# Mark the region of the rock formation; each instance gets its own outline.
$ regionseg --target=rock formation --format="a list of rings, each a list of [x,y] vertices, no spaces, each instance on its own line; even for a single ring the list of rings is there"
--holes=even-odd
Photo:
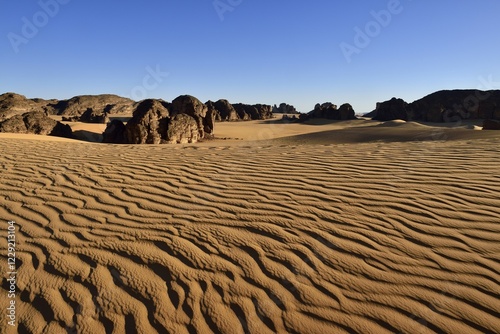
[[[235,121],[239,120],[239,118],[238,114],[234,108],[228,101],[224,99],[220,99],[214,103],[214,106],[218,114],[217,119],[221,121]]]
[[[0,121],[4,120],[13,116],[32,111],[37,111],[44,112],[51,115],[61,115],[70,120],[74,120],[81,116],[91,108],[93,111],[94,115],[101,115],[123,113],[132,113],[135,107],[136,102],[132,100],[114,95],[109,94],[92,96],[90,95],[77,96],[67,100],[58,100],[54,99],[50,100],[38,99],[27,99],[25,96],[13,93],[0,94]]]
[[[234,109],[236,110],[239,116],[240,120],[264,120],[269,119],[273,117],[272,109],[272,105],[258,104],[252,105],[237,103],[239,104],[233,104]]]
[[[281,103],[279,106],[279,107],[275,105],[274,104],[272,112],[274,113],[291,114],[298,114],[298,112],[294,106],[286,104],[287,103]]]
[[[257,118],[254,118],[254,119],[258,119],[257,113],[258,113],[256,109],[250,106],[241,104],[242,103],[237,103],[239,104],[234,104],[232,105],[236,111],[238,116],[238,120],[246,121],[251,120],[253,120],[252,115]]]
[[[241,103],[233,104],[229,103],[226,99],[221,99],[216,102],[208,101],[204,104],[209,108],[209,110],[213,109],[215,113],[215,120],[220,121],[238,121],[259,120],[263,120],[268,119],[273,117],[273,110],[272,106],[263,104],[250,105]]]
[[[492,119],[486,119],[488,120],[484,120],[483,125],[483,130],[500,130],[500,121],[490,120]]]
[[[136,102],[130,99],[110,94],[105,94],[101,95],[87,95],[77,96],[70,99],[49,103],[47,108],[52,108],[52,112],[48,111],[53,114],[68,116],[80,116],[89,109],[93,110],[95,114],[99,115],[106,114],[132,113],[135,107]]]
[[[376,114],[374,118],[376,120],[383,121],[387,121],[399,119],[407,121],[408,119],[408,103],[401,99],[396,98],[392,98],[391,100],[380,103],[377,104]]]
[[[188,95],[181,95],[172,101],[171,106],[171,115],[174,116],[180,114],[185,114],[191,116],[195,120],[198,127],[198,131],[199,133],[198,138],[205,138],[205,125],[215,122],[204,122],[204,120],[207,115],[208,107],[195,97]],[[213,135],[213,129],[208,128],[208,135]]]
[[[400,99],[395,99],[377,104],[377,108],[374,113],[373,119],[384,121],[388,120],[401,119],[409,121],[442,122],[457,122],[466,119],[495,119],[500,120],[500,90],[483,91],[477,90],[444,90],[433,93],[413,102],[409,104]]]
[[[261,104],[257,104],[252,106],[257,109],[257,119],[264,120],[273,118],[272,106],[271,105]]]
[[[67,125],[65,125],[52,119],[42,112],[35,111],[22,114],[23,115],[16,115],[0,123],[0,132],[5,132],[27,134],[34,134],[56,136],[61,137],[72,138],[73,136],[71,128]]]
[[[50,101],[39,99],[27,99],[25,96],[13,93],[6,93],[1,95],[0,96],[0,122],[10,118],[13,116],[23,114],[27,112],[37,111],[42,112],[46,111],[45,106],[50,103],[56,100],[50,100]]]
[[[155,144],[178,143],[195,143],[199,140],[209,138],[213,135],[215,118],[215,109],[209,108],[194,97],[187,95],[177,97],[171,104],[161,100],[148,99],[140,102],[137,106],[130,121],[125,125],[121,121],[115,120],[109,123],[103,135],[103,142],[109,143],[126,144]]]
[[[127,122],[125,134],[126,142],[132,144],[158,144],[169,141],[166,137],[169,112],[165,104],[160,101],[151,99],[147,99],[139,103],[139,104],[133,114],[132,119]]]
[[[93,108],[88,108],[78,119],[80,122],[89,123],[107,124],[109,121],[108,117],[106,112],[97,111],[97,112],[92,109]],[[71,120],[71,117],[78,117],[76,116],[71,116],[70,118]],[[63,119],[64,121],[64,116]]]
[[[167,136],[166,136],[168,143],[174,144],[177,143],[181,144],[190,143],[195,143],[199,140],[200,136],[199,125],[197,121],[191,116],[187,114],[175,114],[170,120],[167,131]]]
[[[302,116],[300,119],[303,121],[312,118],[321,118],[335,120],[347,120],[356,119],[354,110],[350,104],[344,104],[339,108],[333,103],[328,102],[321,104],[316,104],[314,110],[308,113],[307,116]]]
[[[349,103],[344,103],[346,104],[341,105],[339,109],[338,110],[338,120],[347,120],[356,119],[355,112],[353,108]]]
[[[103,143],[125,144],[127,143],[126,130],[126,126],[122,121],[118,120],[112,120],[107,126],[103,134]]]
[[[212,138],[214,135],[215,124],[217,113],[217,112],[215,108],[209,108],[207,105],[207,110],[205,118],[203,119],[204,133],[204,139]]]

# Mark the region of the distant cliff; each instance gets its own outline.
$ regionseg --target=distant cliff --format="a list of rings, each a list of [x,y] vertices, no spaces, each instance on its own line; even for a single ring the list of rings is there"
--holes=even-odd
[[[108,94],[98,95],[89,95],[77,96],[67,100],[59,100],[55,99],[47,100],[37,98],[33,99],[29,99],[22,95],[14,93],[5,93],[0,96],[0,122],[13,116],[35,111],[42,112],[48,115],[58,115],[72,117],[75,121],[86,112],[92,111],[93,114],[100,115],[123,113],[132,113],[135,108],[136,102],[130,99]]]
[[[445,122],[452,122],[469,119],[493,119],[500,120],[500,90],[491,90],[487,91],[475,90],[443,90],[431,94],[413,102],[409,103],[401,99],[394,98],[388,101],[378,103],[375,112],[365,115],[376,120],[385,121],[397,119],[402,119],[408,121]]]

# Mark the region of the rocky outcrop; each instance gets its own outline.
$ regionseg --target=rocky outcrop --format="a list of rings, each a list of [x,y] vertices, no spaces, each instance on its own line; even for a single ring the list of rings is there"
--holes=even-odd
[[[328,102],[321,104],[316,104],[314,110],[308,113],[307,116],[302,116],[300,119],[304,121],[311,118],[321,118],[335,120],[347,120],[356,119],[354,110],[350,104],[344,104],[339,108],[333,103]]]
[[[207,115],[208,107],[198,99],[192,96],[188,95],[181,95],[172,101],[171,106],[171,115],[174,116],[180,114],[185,114],[191,116],[195,120],[198,127],[198,131],[199,133],[198,138],[205,138],[205,125],[211,122],[204,122],[204,120]],[[213,134],[213,129],[208,128],[209,131],[207,132],[208,136]]]
[[[391,100],[380,103],[377,104],[376,114],[373,119],[381,121],[387,121],[399,119],[407,121],[408,119],[408,103],[401,99],[396,98],[392,98]]]
[[[40,99],[27,99],[25,96],[13,93],[6,93],[1,95],[0,96],[0,122],[8,119],[16,115],[21,115],[25,113],[34,111],[45,112],[46,110],[45,106],[51,102],[54,102],[54,100],[49,101]]]
[[[370,118],[374,118],[376,115],[376,109],[368,113],[363,114],[362,117]],[[380,103],[377,103],[377,108],[379,104]]]
[[[259,120],[263,120],[268,119],[273,117],[273,110],[272,106],[263,104],[250,105],[241,103],[233,104],[224,99],[221,99],[216,102],[208,101],[205,104],[209,110],[213,110],[215,112],[215,116],[214,120],[219,121],[240,121]]]
[[[489,120],[484,120],[483,125],[483,130],[500,130],[500,121],[498,121],[487,119]]]
[[[126,130],[126,126],[122,121],[118,120],[112,120],[107,126],[103,134],[103,138],[102,143],[127,144]]]
[[[410,119],[434,122],[451,122],[463,119],[500,119],[500,91],[460,90],[443,90],[431,94],[410,104],[411,110]]]
[[[203,119],[204,133],[204,139],[212,138],[214,135],[215,124],[217,115],[217,112],[215,108],[209,107],[207,105],[207,110],[205,118]]]
[[[0,94],[0,121],[7,119],[15,115],[19,115],[28,112],[37,111],[52,115],[61,115],[70,120],[76,120],[90,109],[93,110],[94,115],[102,115],[122,113],[132,113],[135,107],[136,102],[132,100],[114,95],[109,94],[92,96],[90,95],[77,96],[67,100],[46,100],[37,98],[28,100],[25,96],[13,93]]]
[[[234,104],[232,105],[234,109],[235,109],[238,116],[238,120],[246,121],[253,120],[252,115],[257,118],[254,119],[258,119],[258,113],[256,109],[248,105],[243,105],[245,104],[237,103],[239,104]]]
[[[52,108],[52,113],[54,114],[68,116],[80,116],[89,109],[92,109],[94,113],[99,115],[104,114],[132,113],[135,107],[136,102],[130,99],[110,94],[104,94],[102,95],[87,95],[77,96],[67,100],[56,101],[58,103],[49,103],[47,108]]]
[[[173,116],[168,124],[167,135],[167,139],[168,143],[176,144],[195,143],[200,139],[199,135],[200,135],[198,123],[193,117],[187,114],[178,114]]]
[[[220,99],[213,104],[215,108],[217,113],[216,115],[216,119],[220,121],[236,121],[240,119],[237,112],[233,106],[233,105],[228,102],[228,101],[224,99]]]
[[[272,109],[272,105],[259,104],[251,105],[238,103],[232,105],[238,114],[240,120],[264,120],[269,119],[273,117]]]
[[[457,122],[467,119],[493,119],[500,120],[500,90],[480,91],[482,90],[444,90],[433,93],[413,102],[409,104],[400,99],[395,99],[377,104],[374,119],[384,121],[398,119],[403,119],[409,121],[440,122]]]
[[[178,143],[195,143],[199,140],[209,138],[213,135],[215,119],[215,108],[209,108],[197,99],[191,96],[184,95],[177,98],[171,103],[160,100],[148,99],[140,102],[134,111],[132,119],[125,124],[117,119],[109,123],[103,135],[103,142],[109,143],[126,144],[155,144]]]
[[[150,99],[140,102],[133,114],[132,119],[128,121],[125,132],[126,142],[132,144],[158,144],[168,142],[166,135],[169,112],[165,104],[161,101]]]
[[[22,114],[23,115],[16,115],[0,123],[0,132],[5,132],[27,134],[34,134],[56,136],[61,137],[72,138],[73,134],[70,127],[52,119],[44,113],[35,111]]]
[[[292,114],[298,114],[298,112],[294,106],[286,104],[287,103],[282,103],[278,106],[274,105],[272,111],[273,113]]]
[[[217,123],[218,122],[222,121],[221,116],[218,110],[216,109],[215,104],[213,101],[209,100],[210,101],[205,102],[205,104],[207,107],[207,113],[209,113],[212,115],[214,115],[214,119]]]
[[[349,120],[356,119],[355,112],[353,108],[349,103],[346,103],[342,105],[339,107],[337,115],[338,115],[338,120]]]
[[[106,124],[109,122],[109,118],[105,112],[97,111],[91,108],[89,108],[77,119],[81,122],[88,123]],[[76,116],[71,116],[74,117],[78,117]],[[64,116],[63,119],[64,121]]]
[[[273,118],[272,106],[270,105],[261,104],[257,104],[252,106],[257,109],[257,112],[256,119],[263,120],[269,119]]]

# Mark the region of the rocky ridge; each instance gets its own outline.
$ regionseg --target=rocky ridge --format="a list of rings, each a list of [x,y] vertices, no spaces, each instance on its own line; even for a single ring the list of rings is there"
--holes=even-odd
[[[70,127],[52,119],[44,113],[39,111],[32,111],[25,113],[16,115],[0,122],[0,132],[27,134],[32,134],[56,136],[60,137],[71,138],[74,136]]]
[[[378,103],[375,111],[367,115],[372,117],[376,120],[383,121],[398,119],[409,121],[440,122],[456,122],[461,120],[486,119],[500,120],[500,90],[491,90],[487,91],[475,90],[443,90],[431,94],[413,102],[409,103],[401,99],[393,98],[388,101]]]

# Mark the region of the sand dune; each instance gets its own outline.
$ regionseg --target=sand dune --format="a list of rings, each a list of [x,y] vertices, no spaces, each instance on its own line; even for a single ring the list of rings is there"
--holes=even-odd
[[[306,134],[301,126],[270,128],[267,141],[215,141],[198,145],[164,146],[123,146],[0,136],[0,220],[15,220],[18,225],[18,332],[45,333],[474,333],[497,333],[500,326],[500,187],[498,135],[469,130],[470,139],[457,141],[453,134],[420,141],[421,128],[414,131],[404,124],[397,126],[373,128],[372,136],[385,134],[386,141],[401,140],[403,126],[409,142],[351,143],[357,137],[355,129]]]

